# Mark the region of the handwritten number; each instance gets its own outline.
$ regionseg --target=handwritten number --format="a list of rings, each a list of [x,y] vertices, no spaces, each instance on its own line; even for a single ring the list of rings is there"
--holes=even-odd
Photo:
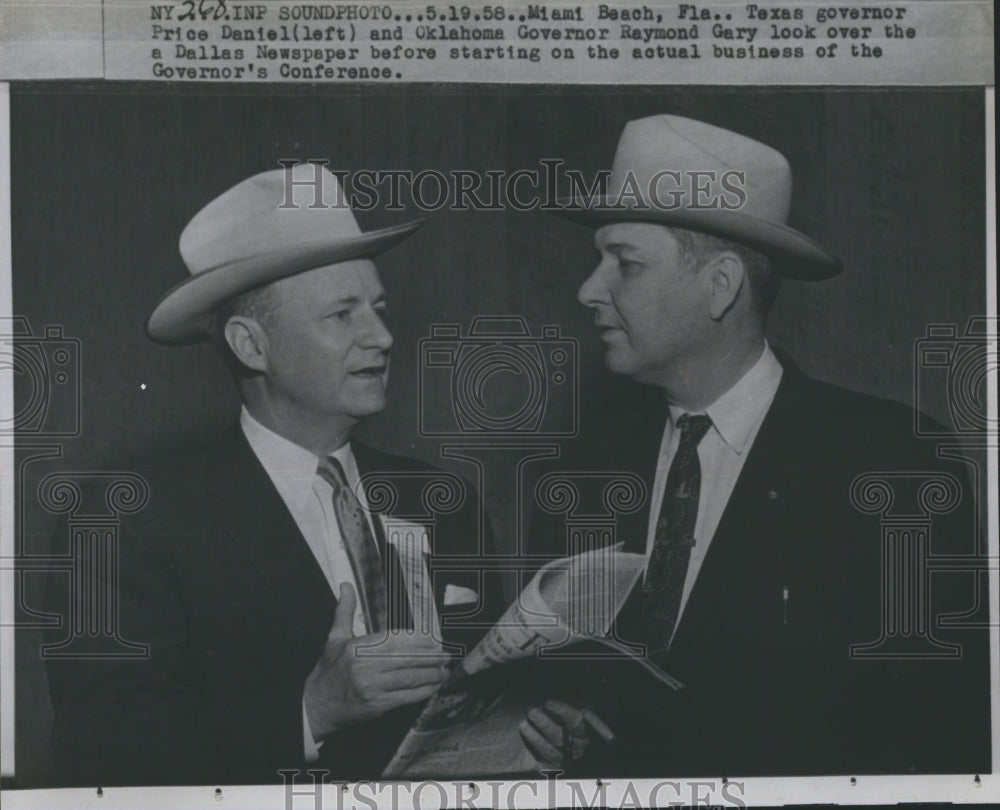
[[[227,0],[194,0],[183,0],[181,6],[185,10],[176,18],[180,21],[192,21],[199,18],[203,21],[212,20],[217,21],[226,17],[228,11]]]
[[[195,4],[194,0],[183,0],[181,5],[187,10],[176,18],[180,21],[195,20]]]
[[[199,9],[202,15],[202,20],[207,20],[210,15],[213,20],[222,19],[226,13],[226,0],[214,0],[214,9],[206,10],[206,5],[211,8],[212,3],[205,0],[200,0]]]

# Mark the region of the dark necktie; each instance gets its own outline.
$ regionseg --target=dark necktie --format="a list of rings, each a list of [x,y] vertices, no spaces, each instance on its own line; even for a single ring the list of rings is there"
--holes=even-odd
[[[678,616],[692,548],[695,543],[694,533],[698,511],[701,477],[697,447],[712,423],[708,416],[683,414],[675,424],[680,431],[679,444],[668,473],[654,538],[654,542],[643,586],[642,614],[643,636],[651,661],[660,662],[669,645]]]
[[[380,633],[386,626],[386,580],[378,548],[360,502],[347,484],[346,476],[338,460],[332,456],[321,460],[316,471],[332,488],[332,500],[335,513],[351,566],[357,589],[358,598],[362,608],[369,633]]]

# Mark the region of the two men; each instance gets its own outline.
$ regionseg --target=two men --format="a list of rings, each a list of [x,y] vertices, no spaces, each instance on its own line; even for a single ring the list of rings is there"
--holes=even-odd
[[[964,614],[976,605],[976,582],[969,572],[891,581],[883,594],[883,569],[896,555],[941,554],[973,554],[976,544],[966,470],[945,463],[913,436],[911,410],[809,379],[764,338],[768,312],[783,278],[817,281],[839,273],[840,262],[814,241],[786,226],[792,177],[784,156],[762,143],[701,122],[665,115],[630,122],[621,136],[605,198],[569,201],[566,216],[594,227],[599,263],[579,289],[579,302],[593,310],[609,369],[660,391],[651,407],[623,404],[594,426],[583,468],[643,473],[651,493],[646,511],[620,518],[619,535],[628,550],[649,555],[644,577],[619,617],[617,635],[636,644],[686,688],[617,731],[619,763],[593,762],[588,773],[627,776],[971,772],[989,765],[989,671],[985,629],[936,627],[932,617]],[[919,513],[920,481],[946,481],[956,502],[933,525],[933,545],[922,550],[915,537],[882,538],[878,519],[865,511],[864,475],[881,473],[913,481],[914,490],[898,494],[900,514]],[[539,519],[534,550],[565,554],[562,528]],[[916,600],[919,627],[885,626],[881,617],[904,616],[904,600]]]
[[[967,771],[988,767],[989,693],[984,634],[974,629],[933,630],[937,638],[960,646],[961,656],[936,660],[857,655],[863,644],[879,639],[883,549],[878,521],[852,503],[852,485],[866,473],[943,474],[959,484],[960,504],[933,526],[933,553],[969,553],[975,548],[963,471],[950,469],[913,438],[908,410],[808,379],[763,338],[767,313],[781,278],[821,279],[841,269],[824,249],[786,226],[791,177],[783,157],[759,143],[697,122],[660,116],[629,124],[618,148],[610,191],[617,204],[586,206],[577,217],[595,227],[600,263],[580,289],[580,302],[594,309],[610,369],[663,391],[654,409],[622,407],[591,436],[588,466],[643,473],[652,493],[648,510],[619,524],[628,550],[649,554],[646,576],[618,622],[617,634],[637,642],[686,688],[617,733],[620,742],[589,765],[597,776],[617,771],[629,776]],[[187,227],[180,247],[193,277],[167,295],[148,323],[151,337],[170,344],[211,337],[231,367],[245,405],[239,420],[220,442],[193,457],[147,469],[151,504],[121,526],[120,636],[150,648],[146,660],[51,661],[57,752],[79,783],[276,782],[278,768],[325,767],[336,778],[377,778],[422,702],[444,677],[445,657],[436,642],[383,631],[420,624],[425,617],[404,576],[378,579],[377,572],[406,568],[381,519],[366,504],[371,473],[393,481],[398,516],[422,515],[419,481],[441,472],[349,441],[354,426],[383,407],[392,338],[383,322],[384,295],[371,257],[408,236],[417,224],[362,234],[345,208],[310,208],[316,190],[296,184],[293,204],[286,207],[286,178],[281,171],[250,178],[207,206]],[[501,600],[476,572],[432,571],[437,613],[458,613],[481,625],[498,616]],[[559,707],[561,724],[533,712],[523,734],[540,761],[555,765],[567,741],[576,756],[583,752],[581,716]],[[478,554],[479,508],[473,499],[436,519],[428,553]],[[961,575],[935,579],[932,616],[969,610],[971,583]],[[696,175],[689,198],[645,199],[642,191]],[[542,525],[534,551],[567,552],[552,541],[565,532]],[[716,195],[696,192],[713,174],[731,182]],[[339,195],[334,176],[322,176],[331,199]]]
[[[212,339],[231,370],[244,405],[237,421],[217,443],[186,459],[164,461],[144,471],[151,502],[120,528],[119,638],[148,648],[144,658],[51,660],[48,669],[55,714],[54,745],[57,763],[68,781],[79,784],[275,783],[282,769],[319,768],[337,779],[378,778],[424,702],[444,679],[452,658],[439,642],[468,645],[505,607],[494,582],[475,571],[475,558],[491,551],[477,501],[454,476],[405,458],[387,455],[350,439],[356,425],[384,408],[393,339],[385,323],[387,299],[372,257],[412,235],[420,221],[368,233],[360,231],[333,174],[310,163],[249,177],[211,202],[192,219],[180,238],[180,251],[192,276],[166,294],[147,322],[151,339],[170,345]],[[528,717],[527,745],[544,760],[559,729],[546,715],[538,730]],[[67,577],[54,577],[51,606],[64,615],[73,596]],[[452,492],[440,515],[427,515],[426,485]],[[471,558],[470,571],[434,570],[433,555]],[[571,707],[556,707],[568,724],[580,719]]]

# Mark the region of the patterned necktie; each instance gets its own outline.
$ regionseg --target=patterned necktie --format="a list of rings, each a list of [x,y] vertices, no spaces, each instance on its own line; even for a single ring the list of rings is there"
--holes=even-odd
[[[698,511],[701,476],[697,447],[712,423],[708,416],[683,414],[677,421],[676,427],[680,429],[679,446],[668,473],[655,533],[654,543],[643,586],[642,615],[643,639],[647,646],[649,658],[656,662],[661,661],[669,645],[678,616],[692,548],[695,543],[694,533]]]
[[[332,503],[351,566],[359,599],[369,633],[380,633],[386,626],[386,580],[378,548],[360,502],[347,484],[346,475],[338,460],[332,456],[321,460],[316,471],[332,488]]]

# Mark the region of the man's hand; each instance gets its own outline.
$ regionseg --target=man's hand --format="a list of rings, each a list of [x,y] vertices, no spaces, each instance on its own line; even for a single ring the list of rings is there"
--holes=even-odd
[[[330,633],[320,659],[306,680],[304,699],[309,725],[314,737],[319,740],[336,730],[373,719],[395,708],[426,700],[447,677],[450,658],[433,639],[411,635],[375,634],[352,638],[352,628],[357,599],[353,586],[344,582]]]
[[[519,727],[521,737],[540,770],[566,770],[576,761],[582,758],[588,749],[595,731],[606,743],[616,742],[615,733],[589,708],[578,708],[561,701],[549,700],[541,707],[533,708]]]

